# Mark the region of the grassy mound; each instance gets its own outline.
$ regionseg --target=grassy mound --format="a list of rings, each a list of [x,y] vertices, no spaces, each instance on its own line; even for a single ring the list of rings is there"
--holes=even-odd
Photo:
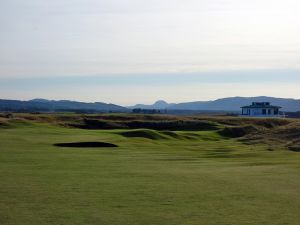
[[[220,125],[218,122],[205,118],[183,116],[157,115],[146,115],[124,114],[52,114],[24,114],[21,113],[17,114],[13,114],[12,117],[16,119],[22,119],[28,121],[35,122],[48,123],[65,127],[73,128],[71,127],[94,130],[99,129],[150,129],[164,131],[164,130],[177,131],[191,131],[214,130],[218,130]]]
[[[125,137],[134,138],[144,138],[154,140],[158,140],[169,139],[168,137],[161,133],[156,131],[145,129],[138,129],[140,130],[135,130],[118,133],[121,135]]]
[[[250,125],[246,126],[242,126],[232,127],[226,127],[218,133],[226,137],[236,138],[243,137],[250,134],[257,133],[259,130],[256,126]]]
[[[161,133],[175,139],[186,139],[186,137],[187,136],[183,135],[170,131],[162,131]]]
[[[153,140],[173,140],[171,139],[180,140],[192,140],[199,139],[199,136],[195,134],[175,133],[177,132],[169,131],[159,131],[144,129],[138,129],[140,130],[135,130],[123,132],[120,133],[122,136],[131,138],[134,137],[141,138],[145,138]]]
[[[84,119],[82,123],[76,124],[73,123],[69,124],[69,125],[80,128],[87,129],[117,129],[128,128],[127,126],[121,123],[114,122],[112,121],[108,121],[92,119]]]
[[[2,119],[1,117],[0,122],[0,128],[15,128],[25,126],[31,126],[32,124],[33,123],[24,119]]]
[[[193,133],[187,133],[189,132],[183,133],[178,133],[171,131],[161,131],[161,133],[175,139],[182,140],[198,140],[202,138],[197,134]]]
[[[211,130],[216,130],[219,128],[217,123],[216,123],[209,121],[189,120],[177,120],[175,121],[131,121],[126,124],[129,128],[134,129],[138,129],[140,128],[157,130],[182,131],[201,131],[206,130],[204,131]]]

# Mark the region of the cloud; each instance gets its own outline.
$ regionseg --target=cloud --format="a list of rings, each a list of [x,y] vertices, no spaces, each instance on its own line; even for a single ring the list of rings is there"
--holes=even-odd
[[[0,77],[41,77],[73,75],[137,73],[196,72],[222,70],[277,69],[296,69],[300,67],[299,61],[300,57],[300,2],[295,0],[255,0],[251,1],[229,0],[147,0],[55,0],[51,1],[41,0],[3,0],[0,4]]]

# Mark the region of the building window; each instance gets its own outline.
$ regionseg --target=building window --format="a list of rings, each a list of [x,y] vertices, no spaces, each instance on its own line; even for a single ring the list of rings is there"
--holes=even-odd
[[[268,109],[268,114],[271,115],[271,109]]]
[[[266,109],[263,109],[262,112],[263,115],[266,115]]]

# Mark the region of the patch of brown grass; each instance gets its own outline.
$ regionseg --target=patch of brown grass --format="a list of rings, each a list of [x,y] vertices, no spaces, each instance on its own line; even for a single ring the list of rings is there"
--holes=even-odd
[[[282,147],[289,148],[296,145],[300,144],[300,122],[298,121],[293,121],[295,122],[291,122],[286,125],[277,126],[269,128],[267,128],[264,130],[259,130],[262,131],[258,133],[254,133],[244,137],[242,140],[243,141],[250,144],[258,144],[256,143],[266,144],[270,146],[273,146],[273,148]]]

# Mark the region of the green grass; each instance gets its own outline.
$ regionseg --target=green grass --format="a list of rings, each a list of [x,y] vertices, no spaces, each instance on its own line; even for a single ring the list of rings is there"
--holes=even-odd
[[[121,130],[85,130],[65,128],[40,123],[18,122],[9,127],[0,128],[0,225],[7,225],[80,225],[94,224],[101,225],[225,225],[256,225],[293,225],[300,224],[300,153],[284,150],[268,151],[268,147],[261,145],[246,145],[237,140],[223,137],[216,131],[185,131]],[[75,142],[82,141],[102,141],[118,145],[118,149],[104,148],[91,149],[87,148],[60,148],[52,145],[56,143]]]

